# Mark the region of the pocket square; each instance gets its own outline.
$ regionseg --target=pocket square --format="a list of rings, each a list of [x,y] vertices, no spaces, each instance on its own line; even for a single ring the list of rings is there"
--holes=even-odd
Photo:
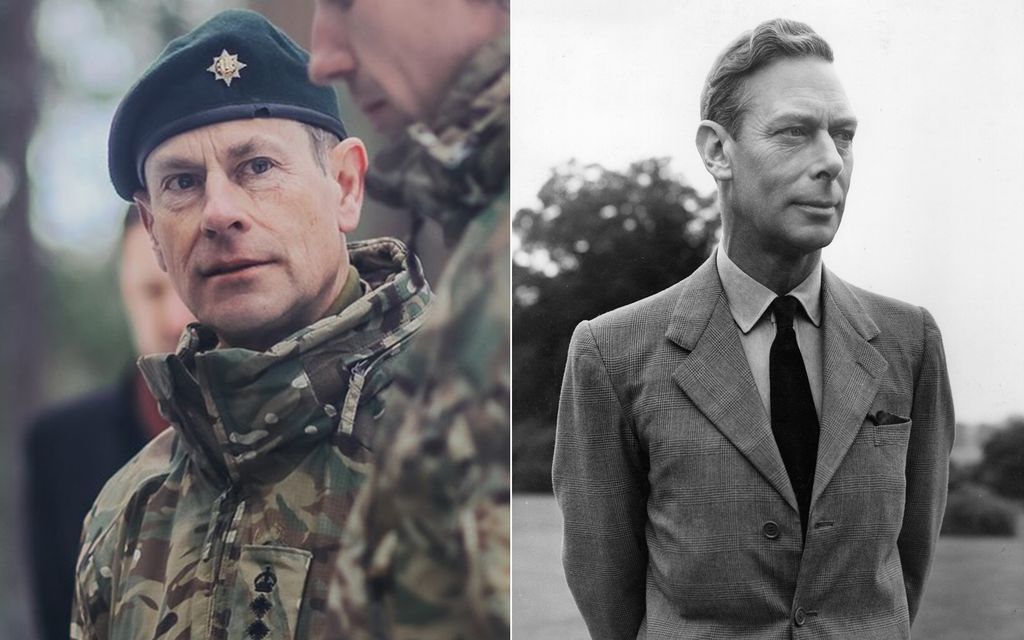
[[[911,419],[890,413],[884,410],[879,410],[874,414],[868,414],[867,419],[871,421],[875,426],[880,426],[900,424],[908,422]]]

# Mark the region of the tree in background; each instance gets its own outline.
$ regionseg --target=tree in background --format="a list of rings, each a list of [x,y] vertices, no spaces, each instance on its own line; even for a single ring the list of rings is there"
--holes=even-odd
[[[989,435],[982,448],[982,459],[976,463],[965,465],[950,464],[949,494],[941,532],[945,535],[976,536],[1015,536],[1024,496],[1024,416],[1015,416],[1000,424],[980,425],[977,429]]]
[[[16,486],[19,466],[10,462],[8,453],[17,443],[18,431],[12,427],[23,424],[34,408],[40,393],[42,368],[38,354],[38,345],[42,338],[43,303],[39,286],[41,279],[40,255],[30,233],[30,180],[27,167],[28,148],[38,120],[41,63],[32,27],[37,9],[35,0],[15,0],[0,3],[0,301],[0,336],[10,336],[0,341],[0,464],[0,515],[10,513],[15,503],[14,494],[5,488]],[[9,633],[27,629],[23,593],[15,589],[0,605],[0,634],[4,637],[25,637]],[[11,585],[24,583],[24,571],[6,554],[0,554],[0,570]],[[12,539],[8,526],[0,536],[0,550],[9,548]]]
[[[209,6],[221,0],[173,0],[169,2],[124,0],[16,0],[0,3],[0,292],[0,517],[12,524],[0,531],[0,570],[9,586],[0,605],[0,638],[35,638],[29,613],[26,576],[20,552],[22,433],[32,415],[45,403],[85,384],[96,387],[126,361],[130,345],[119,310],[112,260],[100,250],[100,258],[88,259],[39,240],[49,240],[62,230],[50,214],[54,208],[68,209],[84,200],[81,192],[69,186],[70,178],[84,173],[80,165],[71,169],[52,163],[54,157],[76,158],[83,141],[80,123],[105,103],[117,99],[108,86],[110,59],[97,54],[111,41],[129,43],[117,53],[128,60],[126,51],[148,56],[150,50],[187,28],[186,8],[199,12],[198,2]],[[110,208],[111,228],[117,230],[123,211],[119,205]],[[105,148],[100,144],[92,164],[101,166]],[[95,23],[106,24],[110,29],[79,33]],[[65,30],[78,24],[74,38]]]
[[[0,146],[0,284],[3,302],[0,306],[0,335],[17,337],[0,342],[0,367],[4,382],[0,389],[0,435],[6,436],[10,425],[24,420],[38,398],[41,368],[36,350],[41,337],[40,322],[43,313],[40,292],[40,256],[31,234],[29,200],[31,184],[27,166],[28,147],[38,119],[41,64],[32,27],[37,5],[31,0],[0,3]]]
[[[667,157],[637,161],[623,173],[574,162],[556,168],[539,193],[540,207],[516,212],[512,229],[519,242],[513,256],[513,489],[519,491],[551,491],[550,476],[558,398],[571,334],[578,322],[651,295],[685,278],[707,258],[717,241],[720,223],[713,196],[701,195],[671,170]]]
[[[1024,415],[1008,419],[1004,427],[994,432],[982,447],[983,457],[978,469],[979,480],[988,486],[996,493],[1009,498],[1024,499]]]

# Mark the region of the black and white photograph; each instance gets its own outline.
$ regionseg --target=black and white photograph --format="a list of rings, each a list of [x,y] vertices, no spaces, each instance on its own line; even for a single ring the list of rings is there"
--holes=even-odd
[[[1024,350],[1016,320],[1024,310],[1021,292],[1019,177],[1024,169],[1024,47],[1019,39],[1024,13],[1017,3],[673,2],[655,0],[630,4],[595,0],[514,7],[513,280],[513,637],[520,638],[918,638],[1020,638],[1024,632],[1024,533],[1021,526]]]

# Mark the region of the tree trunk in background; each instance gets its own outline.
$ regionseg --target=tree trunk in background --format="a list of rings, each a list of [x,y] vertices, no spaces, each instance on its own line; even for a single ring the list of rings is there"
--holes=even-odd
[[[40,397],[41,362],[46,357],[42,331],[44,321],[41,300],[40,255],[31,235],[29,221],[29,184],[26,167],[27,148],[37,120],[40,67],[34,35],[35,0],[2,0],[0,4],[0,333],[0,502],[0,513],[14,514],[13,521],[0,528],[0,573],[7,585],[25,585],[27,578],[26,566],[19,560],[27,554],[20,552],[22,512],[20,502],[22,479],[21,434]],[[8,589],[0,613],[0,636],[7,638],[33,638],[27,588]]]
[[[309,50],[314,3],[309,1],[281,0],[248,0],[249,7],[265,16],[304,48]],[[407,241],[411,218],[404,212],[389,208],[368,198],[365,202],[359,228],[349,236],[350,241],[382,236],[392,236]],[[371,161],[375,152],[386,144],[386,140],[376,132],[351,99],[343,81],[339,80],[336,84],[342,118],[349,133],[361,139],[367,147]],[[437,281],[448,255],[443,242],[443,237],[439,226],[431,221],[427,221],[420,233],[417,248],[427,279],[432,283]]]

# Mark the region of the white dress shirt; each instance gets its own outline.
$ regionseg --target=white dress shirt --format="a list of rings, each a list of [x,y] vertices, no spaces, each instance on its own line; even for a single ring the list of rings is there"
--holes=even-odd
[[[770,402],[770,350],[776,334],[774,315],[766,311],[777,295],[740,269],[727,255],[721,244],[717,250],[716,262],[719,275],[728,300],[731,313],[740,332],[740,340],[767,415],[771,417]],[[821,292],[822,265],[820,258],[808,277],[788,293],[800,302],[804,314],[797,313],[794,322],[795,333],[804,363],[816,411],[820,422],[823,379],[822,368]]]

